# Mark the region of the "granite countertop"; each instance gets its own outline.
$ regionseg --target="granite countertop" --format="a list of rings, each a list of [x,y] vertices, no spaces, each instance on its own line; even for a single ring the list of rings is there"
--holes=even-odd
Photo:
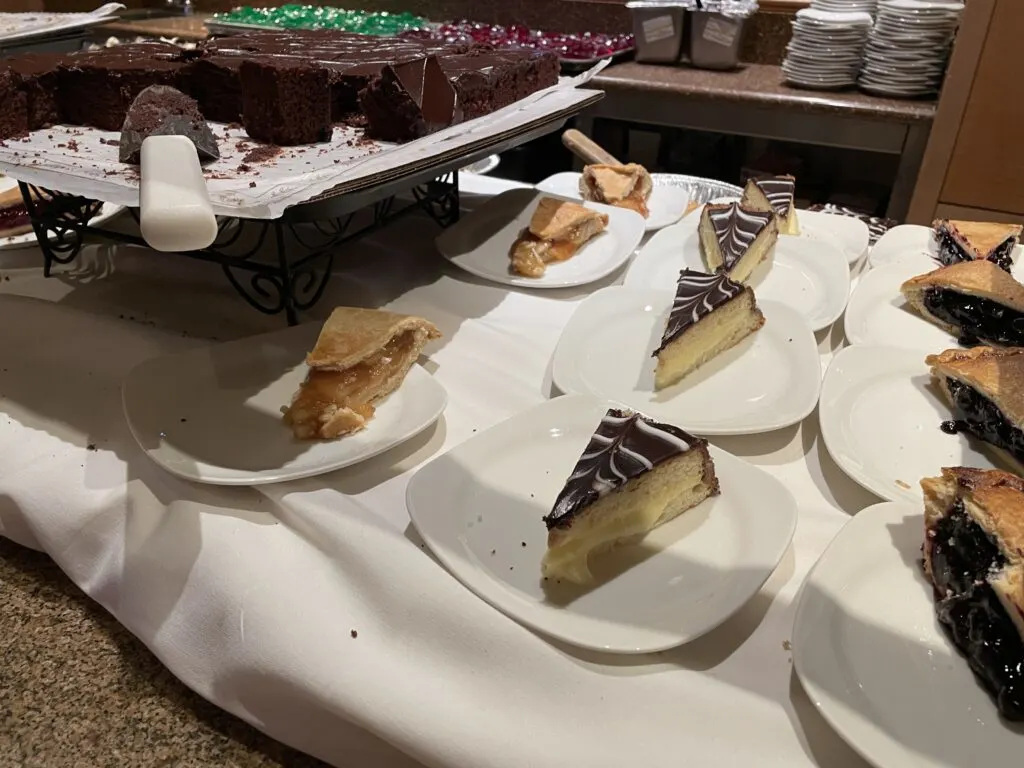
[[[692,68],[629,62],[608,67],[591,82],[608,93],[617,90],[635,90],[789,108],[796,110],[882,119],[905,123],[933,121],[937,102],[876,97],[856,91],[812,91],[790,87],[784,83],[782,70],[778,66],[762,64],[746,64],[734,71],[712,71]]]
[[[220,768],[326,768],[325,764],[278,743],[196,695],[177,680],[141,643],[106,612],[79,590],[47,555],[20,546],[0,537],[0,730],[0,765],[24,768],[148,768],[152,766],[216,766]]]

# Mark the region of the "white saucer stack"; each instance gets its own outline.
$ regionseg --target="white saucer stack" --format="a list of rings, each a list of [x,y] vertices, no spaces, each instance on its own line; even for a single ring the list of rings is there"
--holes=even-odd
[[[787,82],[801,87],[817,89],[837,89],[854,85],[861,66],[862,54],[872,23],[872,16],[866,11],[840,12],[810,8],[798,11],[792,24],[793,32],[787,48],[787,55],[782,66]],[[838,0],[830,0],[832,7],[840,5],[846,6],[862,0],[852,0],[848,3]],[[863,0],[869,6],[873,0]]]
[[[862,90],[879,95],[902,97],[930,96],[938,92],[944,75],[950,50],[964,5],[956,1],[900,0],[879,0],[877,19],[864,52],[864,62],[858,82]]]
[[[812,0],[809,8],[829,12],[843,13],[864,12],[874,14],[878,4],[878,0]]]

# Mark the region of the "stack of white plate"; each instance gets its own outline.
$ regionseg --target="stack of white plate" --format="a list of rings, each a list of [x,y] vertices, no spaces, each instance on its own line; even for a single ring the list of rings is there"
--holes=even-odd
[[[866,12],[837,12],[810,8],[798,11],[792,24],[793,30],[783,67],[787,82],[803,87],[818,89],[836,89],[854,85],[861,66],[862,52],[872,25],[872,16]]]
[[[878,0],[813,0],[810,4],[810,8],[823,11],[843,13],[862,12],[874,14],[877,8]]]
[[[877,20],[864,52],[864,64],[858,82],[862,89],[873,94],[902,97],[930,96],[937,93],[943,79],[951,46],[964,4],[950,0],[879,0]]]

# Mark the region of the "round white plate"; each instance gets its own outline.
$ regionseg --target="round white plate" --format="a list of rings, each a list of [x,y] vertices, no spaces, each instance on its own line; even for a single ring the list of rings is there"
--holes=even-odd
[[[426,544],[458,580],[484,600],[525,626],[577,646],[615,653],[650,653],[689,642],[723,623],[757,593],[777,565],[792,539],[797,513],[795,501],[783,484],[766,472],[712,446],[711,451],[722,492],[648,534],[640,543],[621,547],[590,560],[596,582],[590,589],[541,581],[541,560],[546,548],[547,531],[541,518],[547,514],[607,409],[616,405],[586,397],[565,396],[543,403],[477,435],[421,468],[408,484],[407,505],[413,523]]]
[[[454,264],[470,273],[497,283],[532,288],[558,288],[582,285],[598,280],[612,273],[629,259],[643,237],[645,229],[645,219],[635,212],[610,206],[587,202],[585,207],[608,214],[609,222],[605,231],[587,243],[569,260],[549,264],[542,278],[528,278],[511,272],[509,254],[511,247],[522,231],[528,227],[532,215],[543,193],[532,188],[510,190],[497,195],[463,217],[437,237],[436,244],[441,254]]]
[[[464,173],[484,175],[488,174],[497,168],[500,163],[500,156],[496,154],[492,154],[460,169],[460,173]]]
[[[748,283],[754,290],[758,301],[777,301],[791,307],[806,318],[814,331],[828,328],[842,313],[848,300],[850,288],[849,264],[835,239],[828,241],[802,237],[780,236],[772,257],[757,267]],[[628,269],[625,279],[626,286],[674,290],[680,270],[684,268],[708,271],[700,250],[698,229],[700,213],[695,211],[680,222],[655,234],[641,250]],[[802,223],[805,211],[799,211],[798,215]]]
[[[921,504],[920,478],[937,474],[942,467],[961,466],[992,468],[993,464],[965,435],[947,435],[940,430],[940,423],[950,418],[950,408],[934,384],[922,352],[895,347],[859,345],[845,348],[833,358],[822,383],[819,410],[822,437],[830,455],[844,472],[861,485],[884,499]]]
[[[701,435],[733,435],[766,432],[797,423],[813,411],[820,391],[821,366],[815,338],[803,317],[779,302],[757,301],[767,321],[762,328],[691,373],[676,385],[659,391],[654,390],[655,349],[659,346],[674,296],[674,290],[610,286],[587,297],[575,311],[563,331],[553,356],[552,380],[563,392],[588,394],[618,402]]]
[[[401,387],[378,405],[375,416],[363,431],[336,440],[297,441],[282,420],[281,408],[288,405],[306,374],[305,354],[316,342],[321,324],[313,323],[189,352],[150,359],[133,369],[123,384],[124,410],[133,435],[150,458],[174,474],[194,481],[222,485],[258,485],[312,476],[358,463],[413,437],[434,423],[444,410],[447,398],[444,388],[422,367],[414,364]]]
[[[852,344],[894,346],[917,350],[922,356],[958,346],[958,339],[922,317],[909,306],[899,289],[906,280],[930,271],[935,267],[934,263],[925,266],[913,259],[876,267],[862,276],[851,296],[844,318],[846,339]]]
[[[686,187],[671,183],[673,174],[651,174],[653,184],[650,198],[648,202],[649,215],[645,222],[645,231],[653,231],[666,227],[680,220],[685,212],[690,199],[688,191]],[[551,176],[536,185],[536,189],[549,194],[577,200],[582,199],[579,190],[580,173],[572,172],[563,172]]]
[[[808,576],[801,590],[792,637],[794,669],[807,693],[825,719],[857,751],[877,768],[965,768],[1019,765],[1024,728],[1001,723],[995,707],[936,620],[931,587],[918,566],[925,527],[920,506],[885,502],[860,511],[837,535]]]
[[[900,261],[913,260],[920,264],[922,273],[938,268],[941,264],[936,260],[938,251],[932,228],[919,225],[899,225],[888,230],[871,249],[869,256],[869,264],[872,268]],[[1024,246],[1018,245],[1014,250],[1011,274],[1019,281],[1024,281]]]
[[[35,245],[37,241],[35,232],[31,230],[25,233],[9,237],[0,237],[0,250],[26,247]],[[90,226],[98,227],[105,223],[124,210],[124,206],[115,205],[108,203],[104,203],[98,214],[89,221]],[[10,177],[0,176],[0,193],[17,186],[18,182]]]
[[[801,230],[801,237],[838,244],[846,256],[848,263],[852,265],[859,261],[868,251],[870,239],[870,231],[865,223],[857,218],[818,211],[798,210],[798,219]]]

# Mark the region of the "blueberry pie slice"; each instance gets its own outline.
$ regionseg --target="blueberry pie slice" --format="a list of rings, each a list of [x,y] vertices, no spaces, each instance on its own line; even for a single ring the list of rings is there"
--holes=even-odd
[[[1012,265],[1012,255],[1022,232],[1022,225],[987,222],[977,222],[943,219],[932,222],[938,250],[938,258],[941,263],[948,265],[964,261],[979,260],[990,260],[1008,272]]]
[[[925,539],[922,549],[924,570],[933,585],[937,617],[950,638],[993,699],[1000,713],[1009,721],[1024,721],[1024,480],[1007,472],[959,468],[942,468],[942,476],[921,480],[925,501]]]
[[[950,433],[965,432],[993,446],[999,454],[1008,460],[1016,471],[1024,470],[1024,359],[1024,348],[1001,349],[986,347],[976,347],[968,350],[947,350],[937,355],[930,355],[926,359],[933,376],[952,408],[953,419],[942,424],[943,431]]]
[[[982,260],[964,262],[941,268],[906,281],[901,287],[901,291],[911,306],[926,319],[942,328],[968,345],[982,343],[1001,346],[1024,346],[1024,286],[991,261]]]

